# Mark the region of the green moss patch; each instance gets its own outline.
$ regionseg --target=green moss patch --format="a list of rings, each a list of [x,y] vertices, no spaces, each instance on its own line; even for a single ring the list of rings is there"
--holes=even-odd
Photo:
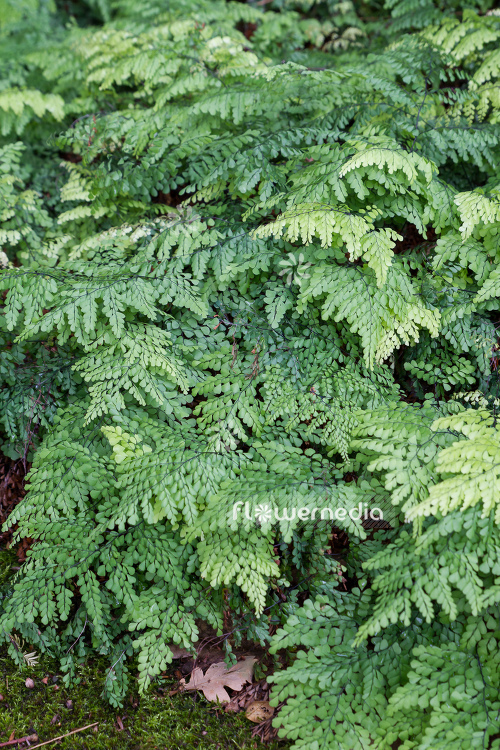
[[[120,750],[169,750],[173,748],[207,748],[225,750],[258,748],[260,740],[250,737],[253,727],[243,714],[225,714],[221,708],[208,703],[198,694],[168,696],[168,691],[177,682],[173,676],[152,687],[147,695],[139,697],[137,691],[131,690],[122,710],[113,709],[100,697],[106,665],[97,661],[89,662],[80,669],[81,684],[71,688],[63,687],[62,678],[55,673],[56,662],[43,656],[38,667],[18,670],[4,650],[0,655],[0,743],[7,741],[14,730],[16,738],[36,733],[42,742],[95,722],[99,722],[97,727],[71,736],[63,741],[63,745],[72,749],[99,750],[120,748]],[[29,676],[34,682],[34,688],[26,687],[25,682]],[[271,750],[278,747],[278,742],[266,746]],[[287,746],[279,743],[280,749]]]

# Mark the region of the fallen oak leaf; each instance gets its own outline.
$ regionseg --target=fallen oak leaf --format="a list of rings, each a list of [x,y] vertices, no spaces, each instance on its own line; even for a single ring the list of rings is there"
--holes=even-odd
[[[228,703],[230,698],[224,686],[226,686],[234,690],[241,690],[245,684],[252,681],[254,663],[258,660],[254,657],[249,656],[243,659],[228,670],[224,662],[213,664],[209,667],[204,675],[202,669],[198,668],[194,669],[191,675],[191,681],[187,684],[181,679],[182,690],[201,690],[207,699],[214,702],[218,700],[222,703]]]
[[[270,718],[274,715],[274,708],[270,706],[269,701],[252,701],[247,708],[245,712],[246,718],[255,723],[260,723]]]

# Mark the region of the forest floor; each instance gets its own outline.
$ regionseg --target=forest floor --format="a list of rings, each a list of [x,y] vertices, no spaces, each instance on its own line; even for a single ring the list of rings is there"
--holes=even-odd
[[[123,708],[117,709],[110,706],[101,694],[105,673],[110,665],[105,661],[89,660],[81,667],[79,684],[69,688],[64,686],[62,676],[57,670],[57,661],[41,654],[37,666],[19,669],[3,646],[0,650],[0,746],[22,750],[37,748],[42,742],[48,749],[59,746],[69,750],[191,750],[195,748],[217,750],[256,750],[259,746],[271,750],[284,750],[289,743],[274,741],[262,745],[258,737],[252,737],[252,731],[257,727],[246,718],[245,713],[226,713],[220,705],[210,703],[198,692],[168,695],[179,686],[179,662],[173,662],[169,670],[152,684],[146,695],[139,696],[133,666],[130,673],[130,687]],[[0,523],[4,522],[23,494],[24,466],[3,457],[0,463]],[[10,549],[11,532],[0,533],[0,598],[10,586],[10,580],[25,558],[29,543],[24,542]],[[60,740],[48,742],[71,732],[76,732]],[[29,738],[23,742],[15,743],[22,738]],[[225,657],[221,651],[220,662]]]
[[[220,706],[208,702],[198,692],[168,695],[179,683],[175,662],[165,675],[154,682],[146,695],[140,696],[134,685],[134,671],[131,670],[130,688],[123,709],[112,708],[101,696],[103,679],[110,664],[104,661],[88,660],[80,669],[80,683],[70,688],[64,686],[56,661],[42,654],[36,666],[18,669],[4,647],[0,652],[0,748],[5,746],[24,750],[85,727],[90,727],[44,747],[60,746],[72,750],[160,750],[206,748],[213,750],[254,750],[261,746],[260,739],[251,737],[255,724],[250,723],[243,713],[226,713]],[[0,549],[0,578],[4,586],[16,554]],[[266,750],[288,747],[286,743],[274,741],[265,745]],[[8,743],[13,740],[27,737],[31,739],[20,744]]]
[[[37,735],[28,741],[11,747],[30,748],[83,727],[90,727],[45,747],[61,747],[73,750],[160,750],[206,748],[213,750],[253,750],[259,747],[260,740],[251,737],[252,726],[243,714],[226,714],[221,708],[208,703],[201,695],[195,694],[168,696],[168,690],[177,680],[168,677],[152,686],[147,695],[139,697],[136,691],[131,690],[122,709],[114,709],[101,698],[103,677],[107,664],[96,661],[88,662],[81,668],[81,684],[71,688],[65,688],[56,670],[56,663],[43,655],[38,666],[19,670],[5,652],[0,652],[0,747],[9,740]],[[265,746],[269,750],[285,747],[275,741]],[[27,677],[33,681],[34,687],[26,687]]]

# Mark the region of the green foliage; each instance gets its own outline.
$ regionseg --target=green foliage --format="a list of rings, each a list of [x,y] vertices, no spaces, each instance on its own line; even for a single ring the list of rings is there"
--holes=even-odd
[[[498,613],[496,609],[482,617],[464,617],[452,627],[437,622],[427,626],[417,619],[403,629],[392,625],[370,639],[370,647],[353,648],[353,639],[369,608],[369,594],[356,588],[348,595],[342,596],[335,592],[305,602],[273,639],[271,650],[300,647],[293,665],[269,678],[275,684],[272,704],[284,699],[286,706],[280,713],[280,734],[295,740],[293,748],[352,748],[375,747],[389,750],[396,741],[405,750],[413,748],[498,747],[498,712],[500,705],[498,694]]]
[[[3,452],[32,461],[27,494],[8,519],[16,537],[36,540],[0,611],[0,631],[16,660],[11,634],[58,658],[69,685],[86,655],[98,653],[110,661],[103,695],[117,707],[128,691],[130,658],[137,655],[142,692],[172,662],[172,643],[192,650],[204,621],[224,640],[227,654],[245,635],[261,643],[281,652],[292,662],[273,676],[273,703],[284,703],[275,725],[301,749],[409,748],[499,747],[498,609],[500,586],[497,435],[500,188],[500,102],[498,95],[500,16],[485,2],[462,8],[434,2],[388,2],[392,21],[369,3],[358,14],[351,3],[146,2],[90,2],[58,11],[43,2],[25,17],[12,6],[2,22],[0,133],[2,340],[0,414]],[[371,524],[358,508],[383,510],[385,524]],[[348,545],[339,553],[331,540],[341,534]]]
[[[96,733],[91,729],[71,735],[71,750],[112,750],[118,746],[124,750],[133,750],[139,746],[147,750],[151,750],[160,743],[167,748],[173,748],[182,744],[189,750],[209,750],[216,744],[225,750],[237,746],[245,750],[252,750],[255,740],[251,738],[252,726],[244,714],[234,715],[208,711],[205,701],[194,701],[191,695],[164,696],[179,683],[172,672],[162,680],[161,691],[154,689],[140,697],[133,682],[128,686],[135,707],[127,715],[121,710],[125,731],[120,730],[117,720],[117,709],[101,699],[103,678],[107,672],[105,659],[98,657],[78,665],[76,681],[70,686],[62,684],[60,666],[57,660],[45,656],[37,666],[19,670],[3,647],[0,657],[4,678],[4,705],[0,717],[0,735],[9,737],[10,727],[15,726],[20,737],[36,732],[41,740],[63,734],[95,722],[100,723]],[[27,676],[34,680],[35,688],[28,690],[24,684]],[[275,741],[269,744],[272,750],[283,748],[283,742]],[[54,690],[52,676],[56,676],[58,689]],[[57,723],[53,721],[54,714],[59,716]],[[47,685],[41,681],[49,676]]]

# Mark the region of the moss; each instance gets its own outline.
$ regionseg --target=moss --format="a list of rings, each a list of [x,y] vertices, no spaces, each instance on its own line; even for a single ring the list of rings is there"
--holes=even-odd
[[[3,699],[0,703],[0,743],[8,740],[12,730],[17,738],[36,732],[41,742],[94,722],[99,722],[96,732],[91,729],[72,736],[64,741],[66,747],[73,749],[99,750],[119,748],[123,750],[158,750],[206,748],[226,750],[259,748],[260,740],[251,738],[252,724],[241,714],[236,715],[226,714],[218,707],[206,702],[202,696],[190,694],[168,696],[169,687],[175,683],[174,677],[164,680],[161,686],[153,686],[148,694],[139,698],[137,691],[132,690],[123,708],[118,710],[112,708],[102,700],[100,693],[106,666],[96,661],[89,662],[81,670],[81,684],[67,689],[55,672],[57,663],[43,656],[38,667],[18,670],[4,650],[0,655],[0,691]],[[27,676],[35,681],[35,687],[30,689],[25,686]],[[270,750],[276,750],[278,742],[265,746]],[[123,731],[118,728],[117,717],[123,721]],[[49,676],[47,685],[41,681],[45,676]],[[67,707],[67,700],[72,700],[72,707]],[[280,749],[287,746],[279,743]]]
[[[99,721],[97,731],[90,729],[64,740],[62,745],[73,750],[156,750],[210,748],[214,750],[253,750],[261,745],[259,740],[250,738],[254,726],[243,715],[225,714],[220,708],[209,703],[201,695],[192,693],[168,697],[168,690],[178,683],[173,674],[152,687],[148,694],[140,698],[131,677],[131,688],[123,709],[114,709],[101,698],[102,687],[108,664],[104,661],[90,660],[80,670],[81,683],[67,689],[57,671],[57,661],[42,655],[38,665],[19,670],[3,648],[0,653],[0,743],[7,741],[14,730],[16,738],[36,733],[40,742],[65,734],[80,727]],[[0,549],[0,599],[10,587],[13,569],[18,562],[14,552]],[[35,687],[30,689],[24,685],[27,677],[34,679]],[[276,750],[278,742],[266,745],[266,750]],[[117,720],[119,716],[124,727],[121,731]],[[285,744],[279,742],[279,748],[286,748]],[[47,685],[41,680],[48,676]]]

